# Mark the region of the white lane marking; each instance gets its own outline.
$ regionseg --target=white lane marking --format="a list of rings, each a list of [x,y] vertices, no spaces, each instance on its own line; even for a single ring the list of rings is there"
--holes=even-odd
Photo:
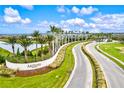
[[[99,61],[97,61],[100,66],[101,69],[104,75],[107,85],[108,88],[111,88],[111,86],[106,74],[103,67]],[[87,50],[93,55],[88,47],[88,45],[92,45],[92,43],[91,43],[87,45],[86,46]],[[94,44],[93,48],[95,46]],[[96,60],[97,60],[97,59],[96,58]]]
[[[77,67],[77,58],[76,53],[74,49],[77,45],[78,47],[78,44],[74,46],[72,50],[74,56],[75,62],[74,60],[75,64],[73,70],[68,80],[64,86],[64,88],[67,88],[71,81],[74,75],[75,71]]]
[[[88,88],[92,88],[93,78],[93,73],[92,69],[91,64],[89,61],[89,60],[83,52],[81,49],[81,53],[82,55],[85,59],[86,61],[87,59],[87,63],[86,64],[88,65],[86,65],[88,69],[87,70],[87,74],[88,72],[87,77],[86,79],[88,79],[88,85],[85,86]],[[88,77],[91,77],[89,80]],[[81,48],[81,47],[80,46],[80,48]]]

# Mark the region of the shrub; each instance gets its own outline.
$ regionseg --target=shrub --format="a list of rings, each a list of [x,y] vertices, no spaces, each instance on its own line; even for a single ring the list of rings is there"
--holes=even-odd
[[[49,52],[48,47],[44,47],[43,54],[45,55]]]
[[[20,56],[21,54],[19,50],[19,47],[17,50],[17,56]]]
[[[93,86],[93,87],[102,88],[106,88],[107,87],[105,78],[101,68],[100,67],[100,66],[95,58],[86,50],[85,45],[86,45],[85,43],[82,47],[82,50],[84,53],[88,58],[91,63],[92,67],[94,70],[93,69],[94,73],[93,71],[94,76],[93,79],[94,77]]]
[[[8,68],[6,68],[3,64],[1,65],[0,66],[0,76],[7,77],[9,77],[15,74],[15,71]]]
[[[112,39],[108,39],[107,42],[112,42]]]
[[[54,62],[49,65],[49,67],[54,68],[55,68],[59,67],[62,63],[64,59],[65,55],[66,49],[69,44],[65,46],[59,51],[59,52],[57,56],[57,57]]]
[[[0,56],[0,64],[5,62],[5,57],[1,55]]]
[[[27,56],[33,56],[31,51],[28,50],[27,52]],[[24,56],[24,51],[20,54],[23,56]]]

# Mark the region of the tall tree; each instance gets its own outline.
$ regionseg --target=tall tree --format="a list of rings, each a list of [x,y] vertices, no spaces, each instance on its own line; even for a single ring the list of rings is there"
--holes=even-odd
[[[37,42],[35,42],[36,44],[36,49],[38,48],[38,39],[40,35],[39,31],[34,31],[32,35],[33,36],[35,41]],[[36,50],[36,57],[37,59],[37,55],[38,51]]]
[[[56,37],[54,41],[53,40],[54,46],[53,48],[55,49],[53,49],[55,53],[57,51],[58,45],[58,39],[59,29],[55,26],[50,25],[50,30],[52,33],[54,37]]]
[[[47,37],[45,36],[40,36],[38,39],[38,41],[41,45],[41,55],[40,55],[43,60],[43,55],[42,57],[43,53],[43,43],[44,45],[47,41]]]
[[[53,35],[47,35],[47,39],[49,46],[49,50],[51,54],[52,55],[53,55],[52,52],[53,46],[52,45],[52,41],[55,39]]]
[[[11,36],[13,37],[8,37],[8,39],[7,43],[11,44],[14,56],[16,55],[15,52],[15,47],[16,41],[17,41],[15,36]]]
[[[27,35],[22,35],[21,37],[20,35],[19,43],[24,49],[24,55],[26,64],[28,61],[27,51],[27,47],[31,45],[32,43],[31,39],[27,38]]]

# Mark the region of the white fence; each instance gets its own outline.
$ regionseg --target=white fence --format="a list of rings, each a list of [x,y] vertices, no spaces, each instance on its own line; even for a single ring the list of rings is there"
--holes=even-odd
[[[54,56],[46,60],[32,63],[22,63],[24,64],[20,63],[13,63],[6,60],[6,66],[11,69],[16,70],[32,70],[40,68],[47,66],[53,62],[56,58],[58,54],[61,49],[62,48],[66,45],[68,44],[65,44],[61,46],[58,50]]]

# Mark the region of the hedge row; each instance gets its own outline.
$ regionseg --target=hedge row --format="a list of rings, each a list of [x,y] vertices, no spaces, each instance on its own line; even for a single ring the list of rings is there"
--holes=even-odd
[[[16,71],[12,70],[8,68],[6,68],[4,64],[0,64],[0,76],[9,77],[13,76],[14,75]]]
[[[100,66],[96,60],[86,49],[84,45],[82,46],[82,50],[88,58],[91,63],[93,71],[93,87],[98,88],[106,88],[107,86],[105,78],[103,72],[100,67]],[[85,43],[85,45],[86,45],[86,44]]]
[[[54,68],[58,68],[60,65],[61,67],[61,65],[64,60],[65,55],[66,51],[66,49],[70,44],[66,45],[59,51],[59,52],[56,58],[53,63],[50,64],[49,67]]]

